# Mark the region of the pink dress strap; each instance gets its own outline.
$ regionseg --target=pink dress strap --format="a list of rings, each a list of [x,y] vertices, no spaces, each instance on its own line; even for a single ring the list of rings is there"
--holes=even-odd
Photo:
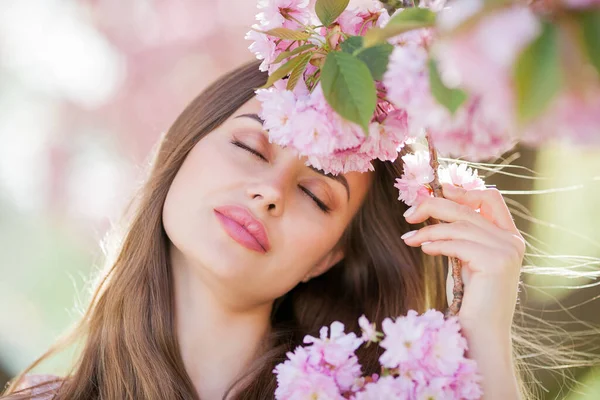
[[[56,375],[44,374],[29,374],[25,376],[15,390],[21,390],[28,389],[30,390],[23,393],[31,397],[32,400],[52,400],[56,391],[60,386],[61,382],[55,380],[60,378]],[[43,384],[48,381],[49,383],[38,387],[32,388],[34,386]]]

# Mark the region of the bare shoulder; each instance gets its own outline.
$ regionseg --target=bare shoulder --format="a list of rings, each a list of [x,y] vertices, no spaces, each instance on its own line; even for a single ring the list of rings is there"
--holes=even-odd
[[[35,400],[51,400],[59,387],[60,387],[62,380],[59,376],[47,374],[28,374],[20,382],[16,389],[18,391],[24,391],[20,393],[28,397],[25,398]]]

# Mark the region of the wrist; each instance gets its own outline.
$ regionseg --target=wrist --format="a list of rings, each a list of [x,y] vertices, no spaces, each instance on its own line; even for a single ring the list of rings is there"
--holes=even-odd
[[[500,330],[491,330],[481,329],[476,332],[464,332],[463,334],[467,340],[468,346],[467,357],[474,360],[477,364],[478,370],[482,378],[482,387],[484,394],[484,399],[488,400],[497,399],[520,399],[517,376],[513,358],[512,347],[512,341],[510,333],[504,332]]]

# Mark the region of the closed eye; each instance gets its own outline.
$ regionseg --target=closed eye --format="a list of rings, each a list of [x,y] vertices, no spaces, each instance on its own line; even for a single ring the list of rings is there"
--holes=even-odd
[[[259,152],[239,141],[235,139],[231,141],[231,143],[251,153],[265,161],[268,162],[268,160]]]
[[[330,208],[311,192],[303,186],[299,186],[303,193],[313,200],[315,204],[319,207],[319,209],[326,213],[330,213]],[[264,161],[268,163],[268,159],[261,154],[261,153],[241,142],[239,140],[233,139],[231,142],[232,144],[245,150],[249,152]]]

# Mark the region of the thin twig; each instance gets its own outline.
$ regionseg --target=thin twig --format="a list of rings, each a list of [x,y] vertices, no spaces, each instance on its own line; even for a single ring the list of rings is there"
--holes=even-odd
[[[461,308],[464,291],[464,286],[461,273],[462,265],[461,261],[457,258],[453,257],[449,257],[452,271],[453,283],[453,299],[445,314],[447,316],[452,316],[457,315]],[[442,186],[439,180],[438,174],[439,160],[438,162],[437,152],[428,133],[427,133],[426,138],[427,138],[430,160],[430,166],[433,168],[434,178],[430,184],[434,196],[437,197],[444,198],[443,193]],[[441,221],[431,218],[433,223],[445,223]]]

